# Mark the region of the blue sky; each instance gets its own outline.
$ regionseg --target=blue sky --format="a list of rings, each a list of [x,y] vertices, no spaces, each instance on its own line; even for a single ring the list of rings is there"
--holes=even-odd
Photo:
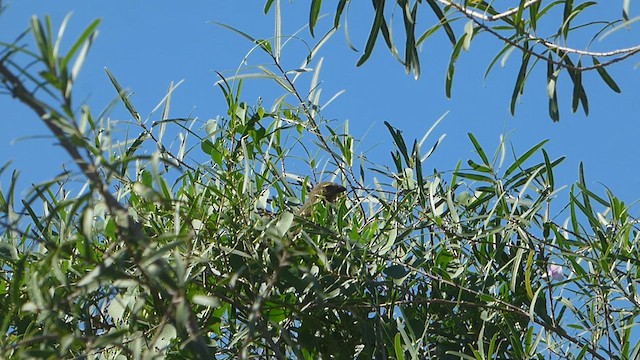
[[[640,111],[640,74],[633,67],[639,61],[637,57],[614,65],[608,69],[622,90],[622,94],[614,94],[593,71],[584,76],[591,112],[588,117],[570,112],[571,91],[569,78],[564,74],[560,80],[561,122],[553,124],[547,114],[547,96],[543,65],[530,78],[514,118],[509,112],[509,102],[519,65],[519,57],[515,52],[504,68],[496,66],[485,83],[484,70],[501,46],[487,34],[476,36],[469,52],[462,54],[457,64],[452,100],[444,96],[444,77],[451,49],[443,34],[435,34],[421,50],[422,76],[417,82],[394,60],[380,41],[368,63],[361,67],[354,67],[360,55],[348,48],[341,30],[325,46],[320,55],[325,57],[321,76],[324,101],[343,88],[347,92],[329,106],[323,116],[340,122],[349,120],[351,132],[364,141],[360,151],[368,149],[368,157],[375,162],[388,163],[392,141],[382,121],[387,121],[402,130],[408,142],[421,137],[444,112],[450,112],[431,137],[434,142],[442,133],[447,135],[442,145],[426,165],[426,169],[451,170],[459,159],[476,158],[466,134],[472,131],[489,153],[496,148],[501,134],[506,134],[520,153],[544,139],[551,139],[546,148],[552,158],[567,156],[566,162],[557,169],[556,185],[572,184],[577,178],[578,162],[584,161],[589,186],[597,190],[604,184],[629,204],[639,198],[640,177],[636,169],[638,125],[636,116]],[[67,34],[70,39],[96,18],[102,18],[100,32],[76,85],[76,101],[85,100],[97,114],[117,96],[102,68],[108,67],[124,87],[134,91],[133,101],[144,119],[163,97],[170,82],[185,81],[174,94],[171,115],[177,117],[196,116],[203,120],[226,114],[221,92],[213,85],[217,78],[215,71],[231,75],[253,44],[236,34],[211,22],[222,22],[242,30],[257,38],[270,38],[273,34],[273,13],[265,16],[262,11],[264,1],[190,1],[181,7],[170,1],[107,1],[4,1],[8,8],[0,19],[0,40],[10,41],[28,25],[30,16],[49,14],[57,27],[67,13],[74,12]],[[34,115],[5,95],[0,100],[3,126],[0,135],[0,165],[12,160],[14,168],[20,170],[22,187],[48,179],[59,172],[68,159]],[[371,20],[370,2],[359,2],[351,7],[349,25],[351,40],[358,49],[363,50]],[[308,22],[308,6],[306,1],[283,2],[283,34],[290,34]],[[635,45],[631,41],[638,38],[637,27],[619,32],[592,46],[592,50],[606,50]],[[244,98],[251,105],[260,97],[279,96],[281,92],[263,79],[245,84]],[[615,18],[621,12],[620,3],[604,5],[589,13],[593,17]],[[304,57],[299,43],[285,50],[284,57],[289,65],[298,65]],[[424,30],[435,22],[424,7],[418,28]],[[320,21],[318,33],[322,34],[331,23],[331,16]],[[268,60],[263,57],[251,57],[248,61],[252,66]],[[111,115],[115,118],[126,116],[120,105]],[[397,21],[396,37],[401,41],[402,24]],[[312,44],[308,31],[303,31],[300,36]],[[326,4],[321,13],[331,13],[334,9]],[[2,179],[4,187],[8,180],[5,173]]]

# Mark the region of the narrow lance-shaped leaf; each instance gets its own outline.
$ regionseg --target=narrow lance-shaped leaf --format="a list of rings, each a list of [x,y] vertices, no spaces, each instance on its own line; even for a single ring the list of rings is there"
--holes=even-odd
[[[51,52],[52,54],[52,44],[48,40],[48,36],[46,35],[41,22],[35,14],[31,19],[31,30],[36,41],[36,43],[40,51],[41,59],[48,65],[49,71],[53,71],[55,68],[55,59],[52,59]]]
[[[601,64],[596,57],[592,57],[592,60],[595,67],[596,65],[596,70],[603,80],[614,92],[619,93],[621,92],[620,88],[610,75],[609,75],[604,66],[601,66]]]
[[[56,36],[52,54],[54,55],[55,59],[59,59],[61,57],[60,52],[60,46],[68,23],[71,17],[71,13],[68,13],[64,18],[58,30],[57,36]],[[61,71],[64,71],[65,67],[61,65],[60,67]],[[51,35],[53,35],[52,31],[50,28]],[[47,20],[48,25],[51,23]]]
[[[264,11],[265,14],[267,14],[274,1],[275,0],[267,0],[265,4]]]
[[[451,90],[454,76],[455,72],[455,64],[462,48],[466,36],[466,33],[458,42],[454,47],[452,53],[449,63],[445,81],[445,92],[447,97],[451,99]]]
[[[503,58],[504,60],[503,55],[508,51],[512,51],[513,47],[512,45],[508,44],[506,44],[500,51],[492,60],[488,66],[483,77],[483,79],[485,82],[491,70],[496,63],[497,63],[498,59]],[[514,39],[512,38],[509,40],[511,41]]]
[[[505,187],[509,186],[514,187],[518,187],[525,183],[526,181],[525,177],[529,174],[533,172],[539,171],[538,168],[544,165],[542,164],[539,164],[532,166],[521,171],[517,173],[504,183]],[[561,157],[551,162],[551,166],[554,167],[563,162],[566,157]],[[541,174],[545,174],[546,170],[542,170]]]
[[[253,42],[254,43],[258,44],[259,42],[257,39],[251,36],[244,32],[226,24],[218,22],[212,22],[215,24],[230,30],[240,35]]]
[[[576,205],[583,211],[583,213],[587,218],[594,232],[598,236],[601,241],[601,245],[603,246],[603,250],[607,248],[608,246],[605,238],[601,233],[600,223],[597,220],[595,211],[594,211],[590,201],[590,191],[585,191],[588,189],[586,183],[584,173],[584,166],[582,162],[580,162],[579,167],[579,181],[578,185],[582,190],[583,205],[576,201]]]
[[[529,13],[530,23],[531,29],[535,32],[537,28],[538,11],[540,6],[540,2],[537,2],[529,6]]]
[[[135,109],[124,90],[115,77],[107,68],[104,69],[107,75],[111,81],[128,111],[137,121],[140,121],[141,119],[138,112]]]
[[[406,144],[401,134],[401,131],[396,129],[389,123],[386,121],[383,123],[386,125],[390,132],[398,149],[402,155],[405,160],[407,165],[410,166],[412,162],[408,154],[408,150],[407,149]]]
[[[383,22],[384,22],[384,6],[385,0],[373,0],[374,7],[376,12],[373,23],[365,48],[364,53],[358,61],[356,66],[360,66],[365,63],[372,53],[379,33]]]
[[[489,167],[487,167],[476,163],[472,160],[470,158],[467,162],[472,169],[479,172],[485,172],[483,173],[493,174],[493,170]]]
[[[89,37],[84,44],[76,59],[72,68],[71,77],[71,81],[75,81],[85,60],[91,46],[94,40],[97,33],[95,32],[91,32]],[[70,85],[64,97],[70,98],[71,94],[70,93]]]
[[[563,62],[567,65],[567,71],[574,85],[572,103],[572,110],[573,112],[577,111],[578,103],[581,103],[586,116],[589,112],[588,101],[585,90],[582,85],[582,80],[581,73],[579,69],[581,66],[581,62],[579,61],[577,66],[573,64],[573,63],[567,54],[563,52],[558,50],[558,54],[561,58]]]
[[[341,16],[345,6],[347,2],[347,0],[340,0],[336,8],[336,13],[334,19],[334,28],[337,28],[339,25]]]
[[[573,10],[573,0],[564,0],[563,22],[561,30],[561,31],[564,38],[567,39],[570,28],[571,14]]]
[[[415,169],[416,177],[418,188],[418,194],[420,198],[421,204],[426,204],[425,187],[422,169],[422,166],[420,150],[420,146],[416,140],[414,143],[413,156],[413,160]]]
[[[394,350],[396,359],[400,359],[404,360],[404,352],[402,349],[402,345],[401,334],[397,332],[394,338]]]
[[[534,299],[533,298],[533,291],[531,286],[532,280],[531,282],[532,276],[533,260],[535,253],[533,250],[529,250],[528,253],[527,260],[524,273],[524,281],[525,289],[530,300]]]
[[[442,26],[441,24],[437,24],[428,29],[420,36],[416,42],[416,46],[419,46],[423,44],[429,37],[437,32]]]
[[[526,41],[524,44],[523,56],[521,65],[514,88],[512,95],[510,107],[511,114],[515,116],[515,111],[516,103],[518,98],[524,91],[524,89],[529,59],[530,59],[531,54],[529,51],[528,43]]]
[[[484,164],[488,167],[492,166],[491,165],[484,151],[475,137],[472,133],[468,133],[468,137],[469,137],[476,151],[481,158]]]
[[[554,178],[553,171],[553,167],[551,163],[550,159],[547,153],[544,149],[542,149],[543,157],[544,155],[545,165],[546,169],[547,181],[549,188],[549,192],[553,192],[555,188]]]
[[[494,178],[476,173],[474,173],[456,172],[455,174],[460,177],[472,180],[477,181],[487,182],[492,184],[495,183]]]
[[[315,37],[314,31],[315,25],[316,25],[319,13],[322,2],[322,0],[312,0],[310,8],[309,21],[309,29],[312,36]]]
[[[520,4],[519,4],[517,12],[513,18],[514,20],[514,25],[516,32],[517,35],[523,35],[525,30],[525,22],[523,17],[523,13],[525,8],[526,0],[520,0]]]
[[[582,93],[582,82],[581,84],[582,78],[581,74],[582,75],[579,71],[571,70],[567,70],[569,71],[573,73],[574,74],[570,77],[574,83],[574,85],[572,95],[572,112],[576,112],[579,106],[580,97]]]
[[[543,140],[531,148],[517,159],[516,160],[505,172],[505,176],[506,176],[510,175],[513,171],[519,167],[536,152],[546,143],[549,141],[547,140]]]
[[[65,56],[61,61],[61,66],[66,67],[69,62],[79,49],[85,42],[88,38],[94,36],[96,28],[97,28],[102,20],[98,19],[92,22],[84,31],[78,38],[75,43],[71,47],[71,48]]]
[[[417,12],[417,3],[415,3],[413,8],[410,12],[408,6],[403,9],[406,38],[405,49],[405,69],[408,74],[413,70],[415,79],[418,79],[420,75],[420,69],[419,56],[416,49],[415,32],[415,28]]]
[[[430,6],[444,28],[445,32],[447,35],[452,45],[454,45],[457,43],[454,31],[449,24],[448,19],[444,15],[442,11],[439,6],[435,0],[427,0],[427,2]]]
[[[387,25],[386,20],[383,19],[380,30],[383,36],[383,38],[387,46],[391,52],[391,53],[395,55],[397,53],[397,49],[395,47],[393,43],[391,32],[388,26]]]
[[[515,254],[513,261],[511,273],[511,277],[510,286],[511,291],[515,292],[517,287],[522,280],[523,279],[519,279],[521,271],[521,266],[524,254],[526,250],[523,245],[520,245]],[[524,241],[526,239],[520,239]]]

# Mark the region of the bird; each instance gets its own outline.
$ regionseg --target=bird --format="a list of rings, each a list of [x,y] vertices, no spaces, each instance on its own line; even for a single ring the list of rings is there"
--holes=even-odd
[[[347,190],[344,186],[331,182],[321,182],[314,187],[311,191],[306,202],[302,206],[296,213],[296,215],[301,216],[310,216],[312,213],[315,204],[325,201],[329,203],[333,203],[339,195]]]
[[[256,211],[258,227],[268,235],[273,235],[279,239],[286,235],[291,239],[301,233],[303,223],[312,224],[307,220],[302,218],[309,218],[313,212],[314,206],[320,202],[326,203],[333,203],[341,193],[346,191],[346,188],[338,184],[331,182],[321,182],[314,187],[310,192],[306,202],[295,212],[291,212],[285,211],[278,215],[263,208],[257,208]]]

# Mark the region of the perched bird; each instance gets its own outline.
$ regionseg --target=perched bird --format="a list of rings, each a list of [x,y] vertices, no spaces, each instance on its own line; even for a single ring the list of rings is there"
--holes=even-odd
[[[312,213],[314,205],[321,201],[325,201],[329,203],[333,203],[339,195],[347,190],[346,188],[338,184],[331,182],[321,182],[314,187],[311,191],[306,202],[301,207],[296,214],[300,216],[308,216]]]

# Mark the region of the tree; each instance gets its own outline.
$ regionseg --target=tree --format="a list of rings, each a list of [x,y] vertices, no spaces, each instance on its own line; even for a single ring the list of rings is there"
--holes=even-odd
[[[488,65],[485,78],[499,59],[503,61],[515,53],[521,54],[521,64],[516,78],[510,106],[511,113],[515,114],[517,100],[524,92],[526,80],[539,62],[546,66],[547,91],[549,96],[549,115],[554,122],[560,119],[558,103],[557,83],[561,74],[565,71],[573,85],[572,102],[572,112],[576,112],[580,106],[588,116],[589,110],[588,99],[582,80],[583,74],[595,70],[610,89],[619,93],[620,89],[612,77],[606,72],[606,67],[631,57],[640,51],[640,45],[617,49],[597,51],[588,50],[595,45],[597,39],[602,40],[612,33],[628,27],[640,17],[630,18],[630,1],[622,1],[621,19],[606,20],[599,16],[594,19],[589,18],[588,11],[598,7],[611,7],[611,3],[599,4],[594,1],[561,0],[546,3],[541,0],[520,0],[517,6],[513,3],[505,5],[497,1],[471,0],[460,1],[440,0],[413,1],[401,0],[388,4],[383,0],[373,0],[372,4],[375,14],[365,47],[357,65],[363,65],[372,54],[378,38],[381,34],[388,49],[405,68],[407,73],[412,72],[417,79],[420,75],[420,64],[419,47],[438,31],[444,31],[453,47],[446,76],[446,96],[450,98],[455,71],[455,64],[462,50],[469,50],[474,37],[486,33],[505,45]],[[401,12],[405,37],[403,54],[398,50],[396,41],[392,36],[392,13]],[[338,28],[348,15],[349,0],[341,0],[335,4],[334,29]],[[310,2],[309,11],[309,30],[313,36],[322,5],[322,0]],[[421,17],[418,11],[424,9],[436,17],[437,21],[429,21],[428,17]],[[265,13],[273,6],[275,0],[266,0]],[[418,24],[423,21],[433,26],[423,30]],[[454,27],[460,21],[466,22],[462,30]],[[591,65],[583,65],[584,58],[590,58]],[[573,33],[589,31],[588,35]]]
[[[34,111],[51,131],[79,169],[34,187],[28,198],[16,200],[14,181],[0,192],[1,252],[0,300],[2,332],[0,351],[4,358],[100,357],[263,358],[560,358],[633,359],[640,351],[634,332],[640,310],[637,300],[639,250],[635,243],[639,228],[627,205],[608,190],[603,196],[589,189],[582,168],[560,215],[552,212],[551,204],[560,201],[553,174],[564,158],[553,159],[544,149],[545,140],[510,160],[504,142],[491,157],[471,133],[468,139],[478,156],[450,171],[428,171],[422,164],[438,147],[439,140],[407,139],[391,124],[386,124],[394,144],[390,168],[353,150],[356,140],[345,126],[335,126],[323,119],[317,80],[317,43],[298,70],[285,68],[281,60],[280,24],[277,19],[275,41],[259,40],[234,28],[274,62],[258,74],[246,73],[220,78],[218,85],[227,105],[221,118],[203,123],[203,130],[192,130],[192,119],[168,117],[173,87],[168,90],[162,117],[149,125],[142,122],[135,105],[111,72],[106,73],[136,125],[138,137],[121,139],[105,135],[106,119],[96,117],[87,105],[75,105],[73,87],[100,22],[92,22],[64,54],[57,45],[64,31],[54,31],[49,18],[33,18],[28,33],[36,47],[5,44],[1,50],[0,79],[4,92]],[[269,107],[242,101],[244,81],[257,76],[273,79],[286,93]],[[316,202],[311,211],[298,212],[299,203],[312,196],[307,186],[322,179],[345,184],[348,196]],[[169,126],[198,140],[172,147],[160,140]],[[305,71],[313,74],[307,95],[299,89]],[[287,171],[293,164],[310,168],[308,177]],[[203,165],[189,159],[205,156],[208,162]],[[310,136],[315,140],[311,146],[301,140]],[[80,178],[86,186],[74,187]]]

